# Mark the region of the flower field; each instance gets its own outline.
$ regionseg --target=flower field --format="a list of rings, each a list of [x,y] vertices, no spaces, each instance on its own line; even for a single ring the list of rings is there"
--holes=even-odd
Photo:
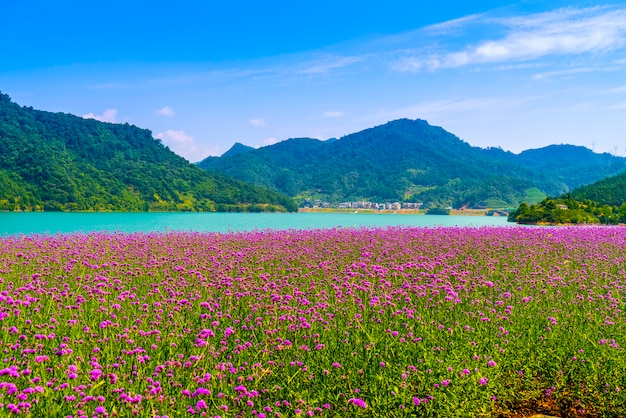
[[[506,228],[409,228],[261,231],[233,234],[170,233],[154,234],[106,234],[12,237],[0,239],[0,416],[101,417],[174,417],[194,415],[212,417],[405,417],[529,416],[540,412],[557,416],[626,417],[626,324],[623,310],[626,297],[626,228]]]

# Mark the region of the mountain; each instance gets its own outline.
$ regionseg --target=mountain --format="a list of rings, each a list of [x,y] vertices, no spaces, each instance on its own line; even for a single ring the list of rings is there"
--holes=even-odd
[[[532,167],[537,173],[548,173],[551,179],[567,184],[570,190],[622,172],[626,169],[625,164],[626,159],[614,156],[608,153],[598,154],[587,148],[580,146],[561,144],[563,145],[551,145],[543,148],[527,150],[519,154],[519,163],[527,167]]]
[[[247,146],[238,142],[237,142],[225,153],[222,155],[227,157],[236,155],[242,153],[253,151],[254,149],[253,147]]]
[[[626,173],[605,179],[580,187],[559,197],[553,198],[547,198],[536,204],[529,205],[524,202],[515,210],[510,212],[508,220],[512,222],[535,224],[539,223],[554,224],[587,224],[594,223],[611,224],[626,223]]]
[[[276,191],[235,180],[222,174],[212,174],[200,169],[174,153],[153,137],[150,131],[126,124],[110,124],[62,113],[53,113],[20,106],[12,102],[9,96],[0,93],[0,210],[116,210],[133,211],[156,210],[235,211],[294,210],[298,209],[292,200]]]
[[[574,199],[579,201],[590,200],[603,205],[620,206],[626,203],[626,173],[624,173],[619,175],[604,179],[589,185],[580,187],[572,191],[569,195]]]
[[[566,145],[557,145],[515,154],[496,148],[484,149],[472,146],[442,128],[429,125],[426,121],[401,119],[334,140],[324,141],[308,138],[289,139],[273,145],[243,152],[228,152],[220,157],[211,157],[197,164],[210,172],[219,172],[250,183],[266,186],[301,200],[307,198],[327,200],[333,202],[360,200],[422,202],[428,207],[491,206],[512,207],[532,197],[537,202],[547,195],[559,195],[579,186],[616,174],[626,169],[626,159],[604,154],[596,154],[585,148]]]

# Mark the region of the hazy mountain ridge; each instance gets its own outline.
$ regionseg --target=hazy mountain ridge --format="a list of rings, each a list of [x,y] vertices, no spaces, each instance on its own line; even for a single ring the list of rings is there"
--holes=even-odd
[[[211,174],[199,169],[171,151],[158,140],[154,139],[150,131],[126,124],[111,124],[67,114],[42,111],[20,106],[12,102],[8,96],[0,93],[0,210],[200,210],[204,211],[227,210],[296,210],[289,198],[274,191],[247,184],[218,174]]]
[[[308,138],[289,139],[273,145],[232,155],[229,151],[221,157],[211,157],[197,164],[204,169],[223,173],[241,180],[270,187],[291,196],[326,199],[335,202],[349,200],[377,200],[420,201],[431,207],[470,205],[474,206],[497,202],[503,205],[515,206],[525,199],[527,189],[537,188],[548,195],[559,195],[579,186],[616,174],[626,169],[626,159],[608,154],[597,154],[583,147],[568,145],[555,145],[516,154],[496,148],[484,149],[472,146],[442,128],[429,125],[426,121],[402,119],[345,136],[335,141],[324,141]]]

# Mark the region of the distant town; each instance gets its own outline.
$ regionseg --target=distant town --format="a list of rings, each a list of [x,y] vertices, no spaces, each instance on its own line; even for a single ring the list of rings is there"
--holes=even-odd
[[[381,203],[366,201],[360,201],[333,203],[317,199],[305,199],[300,207],[300,211],[333,210],[351,210],[358,211],[362,210],[366,212],[370,211],[410,213],[420,213],[445,215],[452,214],[498,216],[508,216],[509,211],[501,209],[495,209],[484,206],[475,207],[470,209],[467,204],[457,209],[450,206],[443,208],[425,209],[422,202],[390,202]]]
[[[305,208],[318,208],[357,209],[388,210],[399,210],[403,209],[420,210],[423,204],[422,202],[414,203],[402,203],[398,202],[388,203],[381,203],[366,201],[332,203],[325,201],[319,200],[305,199],[303,206]]]

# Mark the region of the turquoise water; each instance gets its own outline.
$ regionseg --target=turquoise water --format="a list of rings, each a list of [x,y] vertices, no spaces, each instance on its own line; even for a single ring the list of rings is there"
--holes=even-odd
[[[0,236],[31,234],[48,234],[102,232],[156,232],[179,231],[214,232],[233,232],[268,229],[309,229],[343,227],[419,226],[424,227],[447,226],[501,226],[508,225],[505,217],[492,217],[374,214],[336,213],[293,213],[289,214],[267,213],[90,213],[35,213],[31,212],[21,213],[6,212],[0,214]]]

